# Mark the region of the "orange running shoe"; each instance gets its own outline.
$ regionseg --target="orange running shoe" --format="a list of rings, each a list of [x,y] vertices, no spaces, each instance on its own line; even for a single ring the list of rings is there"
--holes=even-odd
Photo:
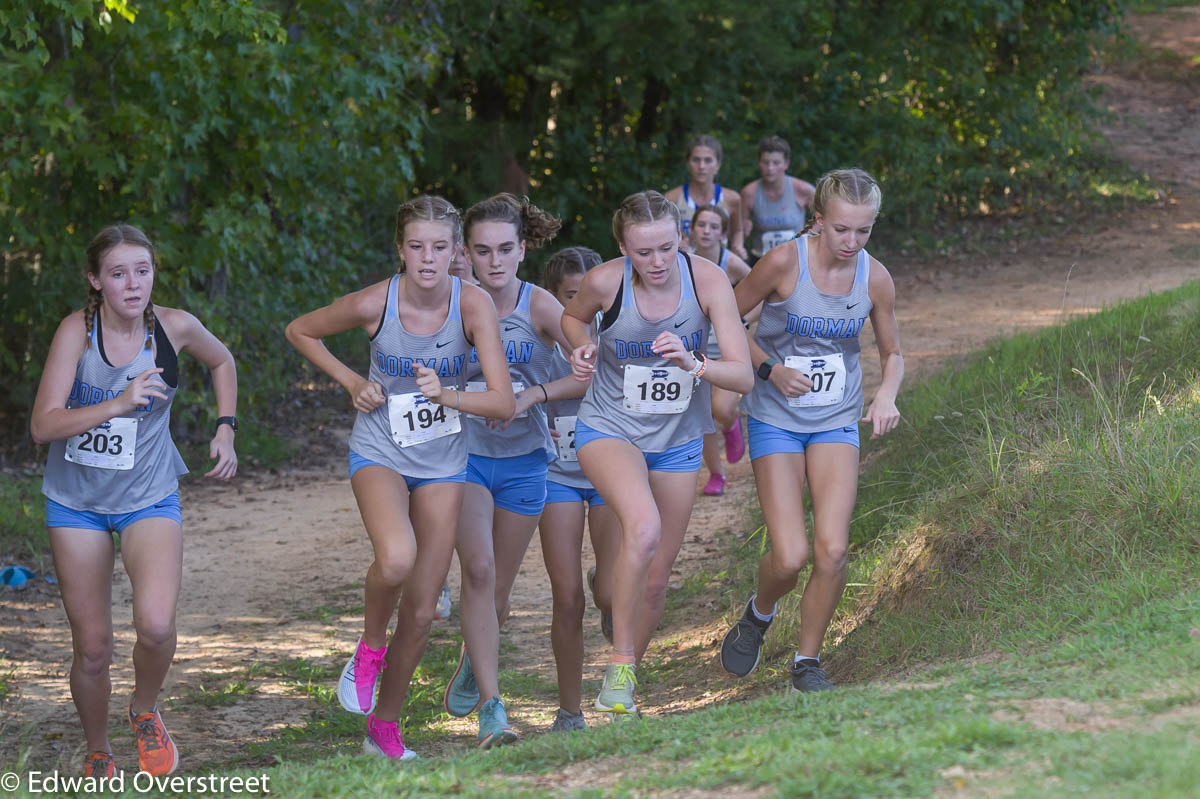
[[[156,705],[151,711],[135,715],[130,707],[129,716],[137,741],[139,769],[156,777],[171,774],[176,770],[179,760],[178,751],[164,725]]]
[[[85,758],[83,777],[108,778],[115,778],[115,766],[112,752],[95,751],[88,754]]]

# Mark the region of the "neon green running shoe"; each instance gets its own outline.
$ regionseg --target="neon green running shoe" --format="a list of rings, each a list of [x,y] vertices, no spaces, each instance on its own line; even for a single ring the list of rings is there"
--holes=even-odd
[[[628,664],[620,664],[610,663],[607,667],[601,690],[593,706],[598,710],[615,714],[632,714],[637,712],[633,694],[637,682],[634,665]]]

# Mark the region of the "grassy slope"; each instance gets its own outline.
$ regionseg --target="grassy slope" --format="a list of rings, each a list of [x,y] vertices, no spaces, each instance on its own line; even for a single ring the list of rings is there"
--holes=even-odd
[[[907,670],[911,683],[865,682],[818,697],[769,696],[689,714],[563,736],[542,736],[506,750],[408,764],[403,768],[342,754],[314,764],[286,746],[274,750],[286,762],[270,771],[273,791],[292,797],[390,793],[398,796],[526,794],[625,795],[692,788],[795,796],[878,796],[1010,794],[1193,796],[1200,774],[1200,568],[1200,363],[1200,284],[1039,333],[996,343],[965,364],[905,392],[907,424],[869,464],[853,533],[859,545],[852,580],[868,586],[846,601],[839,622],[846,637],[831,659],[844,675],[863,677]],[[795,606],[786,608],[770,639],[776,654],[794,637]],[[778,656],[750,679],[779,687]],[[740,571],[744,581],[754,557],[744,549]]]

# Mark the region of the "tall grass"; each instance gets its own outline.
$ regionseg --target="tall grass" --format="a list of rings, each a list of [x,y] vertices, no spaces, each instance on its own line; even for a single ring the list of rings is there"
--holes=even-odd
[[[841,643],[839,673],[863,678],[917,660],[966,655],[999,648],[1018,650],[1048,641],[1092,619],[1117,619],[1140,603],[1174,592],[1200,575],[1200,382],[1200,285],[1191,285],[1170,293],[1142,299],[1041,333],[994,342],[962,367],[909,388],[900,398],[906,421],[864,472],[851,536],[856,548],[849,589],[832,636]],[[782,602],[782,613],[768,640],[768,651],[779,651],[798,638],[798,593]],[[866,618],[874,620],[869,634],[854,634]]]

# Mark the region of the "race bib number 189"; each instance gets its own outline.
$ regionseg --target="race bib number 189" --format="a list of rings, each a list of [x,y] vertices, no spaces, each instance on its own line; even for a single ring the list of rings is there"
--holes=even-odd
[[[694,383],[694,378],[684,370],[674,366],[650,367],[626,364],[624,375],[624,407],[634,412],[652,414],[674,414],[684,412],[689,405]]]
[[[117,417],[67,440],[64,457],[67,461],[85,466],[116,470],[130,470],[134,466],[138,419]]]
[[[812,388],[805,394],[787,399],[788,405],[792,407],[820,407],[838,404],[843,400],[846,384],[846,370],[842,352],[818,356],[790,356],[785,359],[784,366],[802,372],[812,381]]]
[[[418,392],[399,395],[389,395],[388,400],[388,409],[393,441],[399,446],[403,448],[461,432],[460,414],[458,410],[434,403]]]

